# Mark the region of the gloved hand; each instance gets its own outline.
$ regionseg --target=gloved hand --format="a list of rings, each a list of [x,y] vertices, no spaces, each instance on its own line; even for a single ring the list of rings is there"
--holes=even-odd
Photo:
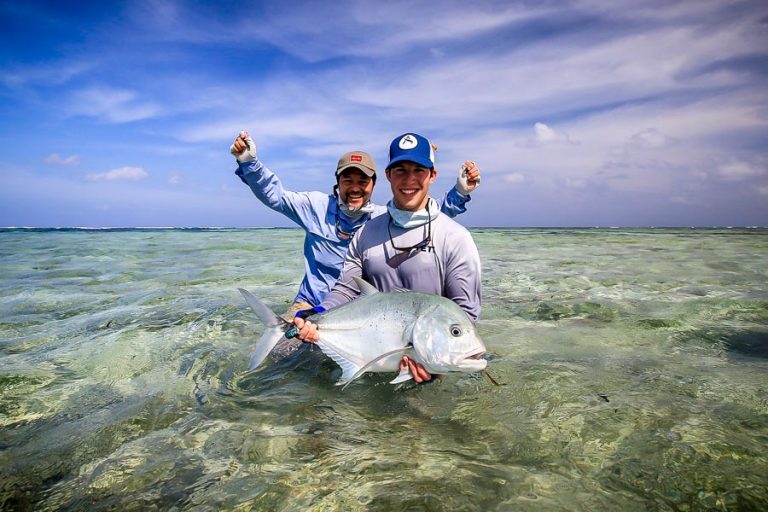
[[[480,180],[480,171],[475,162],[468,160],[461,166],[457,180],[456,187],[457,191],[464,196],[467,196],[479,186]]]
[[[230,151],[239,163],[244,163],[257,159],[256,150],[256,146],[253,140],[246,131],[241,131],[238,136],[230,147]]]

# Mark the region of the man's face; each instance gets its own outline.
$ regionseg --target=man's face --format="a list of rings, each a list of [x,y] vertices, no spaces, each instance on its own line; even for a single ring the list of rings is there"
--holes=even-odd
[[[416,211],[425,208],[429,197],[429,185],[435,181],[437,173],[434,169],[426,168],[413,162],[403,161],[394,164],[385,171],[391,186],[394,204],[399,210]]]
[[[345,170],[339,177],[338,184],[339,199],[353,209],[358,209],[367,203],[370,199],[373,190],[374,184],[373,180],[358,169],[353,168]]]

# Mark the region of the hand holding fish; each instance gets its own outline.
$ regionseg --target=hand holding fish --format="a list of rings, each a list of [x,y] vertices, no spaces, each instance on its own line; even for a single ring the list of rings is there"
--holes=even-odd
[[[308,343],[316,343],[319,339],[319,335],[316,324],[297,316],[294,319],[294,324],[299,331],[297,338]]]
[[[407,356],[404,355],[400,363],[400,370],[401,372],[407,368],[412,376],[415,382],[419,383],[432,381],[433,376],[425,368],[424,366],[416,362]]]
[[[240,163],[248,162],[256,159],[256,146],[252,138],[247,132],[243,130],[239,134],[230,147],[230,152],[237,160]]]

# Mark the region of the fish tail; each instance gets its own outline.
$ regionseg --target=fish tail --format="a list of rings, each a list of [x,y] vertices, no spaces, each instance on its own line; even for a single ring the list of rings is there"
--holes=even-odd
[[[247,370],[250,371],[260,366],[279,341],[292,326],[291,324],[280,317],[262,302],[252,294],[246,290],[238,288],[248,304],[253,310],[264,325],[265,329],[252,354],[250,360]]]

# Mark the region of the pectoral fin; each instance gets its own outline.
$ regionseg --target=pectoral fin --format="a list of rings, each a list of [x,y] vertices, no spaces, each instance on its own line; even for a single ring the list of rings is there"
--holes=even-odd
[[[405,368],[401,369],[399,374],[396,378],[389,382],[391,384],[398,384],[413,379],[413,377],[407,365]]]
[[[400,353],[404,354],[412,348],[410,346],[406,346],[383,354],[375,358],[367,363],[361,368],[351,377],[347,380],[343,384],[342,390],[346,388],[351,382],[358,378],[366,371],[370,368],[376,363],[392,355]]]

